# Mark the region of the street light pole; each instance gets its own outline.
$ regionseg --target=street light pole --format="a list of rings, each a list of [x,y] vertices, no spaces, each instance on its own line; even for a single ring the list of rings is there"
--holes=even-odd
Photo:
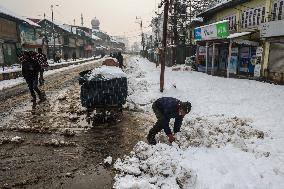
[[[53,30],[53,59],[55,62],[54,58],[55,60],[55,31],[54,16],[53,7],[54,7],[52,4],[51,6],[52,16]],[[59,6],[60,5],[55,5],[55,6]]]
[[[53,35],[52,33],[53,39],[53,56],[52,54],[53,58],[53,61],[55,61],[55,31],[54,20],[53,5],[51,5],[52,17],[53,30],[52,28],[53,32]]]

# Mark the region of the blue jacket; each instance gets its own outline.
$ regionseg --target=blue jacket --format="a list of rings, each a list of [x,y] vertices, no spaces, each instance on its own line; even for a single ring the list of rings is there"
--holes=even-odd
[[[162,97],[155,101],[155,104],[156,106],[163,115],[164,119],[163,124],[163,128],[165,132],[167,135],[172,133],[170,128],[169,125],[170,119],[173,118],[175,119],[174,127],[174,131],[177,132],[179,132],[183,119],[183,117],[179,115],[178,109],[178,105],[182,102],[177,99],[170,97]]]

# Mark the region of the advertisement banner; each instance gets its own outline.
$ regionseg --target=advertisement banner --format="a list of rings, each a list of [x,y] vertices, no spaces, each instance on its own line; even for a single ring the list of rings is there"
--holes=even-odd
[[[256,57],[262,57],[263,52],[263,48],[261,47],[257,47],[256,52]]]
[[[231,56],[231,58],[228,68],[229,66],[228,70],[229,68],[229,73],[236,74],[237,74],[237,70],[238,60],[238,56]]]
[[[219,22],[212,24],[196,28],[195,29],[194,31],[195,35],[195,39],[196,41],[209,40],[227,38],[229,35],[229,21],[225,20],[226,21]]]
[[[256,64],[254,70],[254,77],[255,77],[259,78],[260,76],[261,68],[261,64]]]
[[[201,56],[205,56],[206,54],[206,47],[202,46],[199,46],[198,51],[198,55]]]
[[[196,41],[197,40],[202,40],[201,28],[195,28],[194,33]]]

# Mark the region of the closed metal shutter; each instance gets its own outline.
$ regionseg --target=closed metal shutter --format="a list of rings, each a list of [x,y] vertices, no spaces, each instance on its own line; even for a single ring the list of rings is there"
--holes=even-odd
[[[274,42],[270,44],[269,64],[268,67],[270,72],[283,73],[284,73],[284,43],[276,43]]]

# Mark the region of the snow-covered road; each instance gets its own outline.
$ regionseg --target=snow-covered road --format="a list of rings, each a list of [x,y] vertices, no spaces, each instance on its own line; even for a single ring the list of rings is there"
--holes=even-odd
[[[165,74],[166,82],[164,94],[159,92],[159,68],[155,68],[155,64],[151,63],[145,59],[133,57],[126,72],[129,76],[129,87],[128,108],[141,110],[152,115],[152,121],[156,120],[151,109],[152,102],[159,97],[168,96],[190,101],[193,106],[192,112],[185,117],[181,133],[177,136],[178,140],[172,145],[167,144],[166,136],[162,133],[157,137],[161,143],[155,146],[150,146],[143,142],[139,142],[128,157],[117,160],[114,167],[121,172],[116,177],[115,188],[167,188],[171,189],[178,188],[237,188],[241,189],[248,188],[273,188],[277,189],[284,188],[284,87],[276,85],[247,80],[231,79],[210,76],[202,73],[187,71],[173,71],[168,67]]]

